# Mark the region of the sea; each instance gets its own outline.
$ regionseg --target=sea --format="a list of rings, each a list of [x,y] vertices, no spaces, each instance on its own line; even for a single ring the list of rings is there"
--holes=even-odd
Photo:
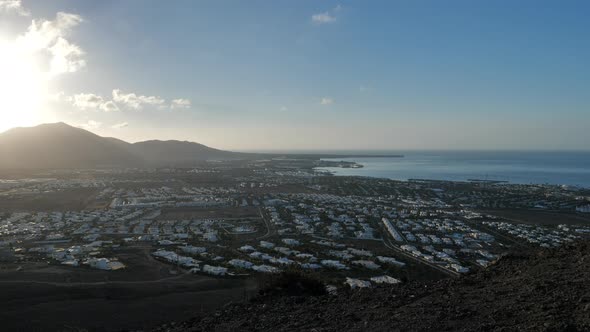
[[[402,151],[398,152],[380,152],[379,154],[395,155],[402,154],[402,158],[382,157],[358,158],[346,158],[324,159],[338,161],[342,160],[355,162],[361,164],[364,168],[347,168],[327,167],[317,168],[318,170],[329,171],[335,175],[352,176],[361,176],[392,179],[397,180],[420,179],[457,181],[479,180],[502,181],[519,184],[541,184],[564,185],[590,188],[590,151],[582,152],[497,151]]]

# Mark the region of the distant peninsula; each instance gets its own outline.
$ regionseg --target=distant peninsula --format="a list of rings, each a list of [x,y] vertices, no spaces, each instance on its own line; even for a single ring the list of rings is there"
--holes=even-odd
[[[324,160],[320,160],[316,163],[316,167],[328,167],[349,168],[362,168],[365,167],[361,164],[355,162],[347,161],[334,161]]]

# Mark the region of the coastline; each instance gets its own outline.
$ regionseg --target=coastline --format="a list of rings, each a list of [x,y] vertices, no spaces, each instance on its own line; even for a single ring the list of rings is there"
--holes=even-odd
[[[546,153],[540,153],[533,151],[516,154],[512,153],[505,154],[496,152],[448,153],[433,153],[418,152],[405,154],[403,158],[347,158],[343,160],[327,160],[361,164],[363,168],[315,167],[316,171],[326,171],[335,176],[357,176],[388,179],[402,181],[414,179],[493,184],[515,184],[558,185],[585,188],[590,188],[590,154],[585,152],[560,153],[556,154]]]

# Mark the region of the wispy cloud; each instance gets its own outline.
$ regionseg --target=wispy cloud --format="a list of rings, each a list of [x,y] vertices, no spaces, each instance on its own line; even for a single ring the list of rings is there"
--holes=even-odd
[[[92,120],[89,120],[89,121],[83,124],[78,125],[78,127],[88,130],[98,129],[99,128],[103,125],[101,124],[103,123]]]
[[[99,109],[106,112],[113,112],[118,111],[120,110],[118,106],[112,101],[108,101],[100,105]]]
[[[184,98],[173,99],[168,106],[165,99],[157,96],[147,96],[134,93],[123,93],[118,89],[112,90],[112,99],[107,98],[93,93],[81,93],[70,96],[65,96],[61,93],[55,95],[55,101],[66,101],[78,109],[83,111],[90,110],[100,110],[106,112],[112,112],[119,111],[123,109],[134,110],[141,110],[147,107],[155,107],[162,110],[171,109],[187,109],[191,107],[191,100]]]
[[[111,126],[111,128],[115,129],[119,129],[123,128],[128,127],[129,124],[126,122],[121,122],[123,123],[118,123]]]
[[[282,112],[285,112],[289,109],[285,106],[281,106],[279,110]]]
[[[74,106],[81,110],[93,109],[97,109],[100,105],[104,103],[104,99],[100,96],[94,94],[88,93],[75,94],[71,99],[73,107]]]
[[[29,16],[31,15],[29,11],[25,9],[22,5],[22,1],[20,0],[0,0],[0,12],[13,12],[21,16]]]
[[[334,8],[325,12],[314,14],[311,17],[312,22],[316,24],[326,24],[333,23],[337,21],[336,13],[338,12],[343,8],[339,5]]]
[[[326,13],[321,13],[312,15],[312,21],[315,23],[320,24],[324,24],[336,22],[336,17],[332,15],[328,12],[324,12]]]
[[[332,98],[328,97],[323,97],[320,102],[321,105],[330,105],[334,103],[334,100]]]
[[[95,94],[89,93],[81,93],[73,96],[68,99],[73,103],[71,104],[81,110],[101,110],[106,112],[110,112],[119,111],[119,107],[111,100],[106,100],[101,96]]]
[[[152,96],[138,95],[134,93],[122,93],[120,89],[115,89],[112,91],[113,101],[118,104],[122,104],[129,108],[136,110],[141,110],[145,105],[152,106],[162,106],[165,104],[165,100],[157,96]]]
[[[171,101],[170,109],[189,109],[191,106],[191,102],[189,99],[179,98],[180,99],[175,99]]]

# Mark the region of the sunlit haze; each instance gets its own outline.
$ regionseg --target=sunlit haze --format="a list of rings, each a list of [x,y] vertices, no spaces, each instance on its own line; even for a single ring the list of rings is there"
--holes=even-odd
[[[228,150],[364,150],[436,149],[514,149],[587,150],[590,139],[589,82],[588,2],[584,1],[495,1],[491,2],[473,1],[270,1],[253,3],[244,1],[73,1],[5,1],[0,2],[0,132],[15,127],[62,121],[105,136],[112,136],[132,142],[150,139],[189,140]]]

